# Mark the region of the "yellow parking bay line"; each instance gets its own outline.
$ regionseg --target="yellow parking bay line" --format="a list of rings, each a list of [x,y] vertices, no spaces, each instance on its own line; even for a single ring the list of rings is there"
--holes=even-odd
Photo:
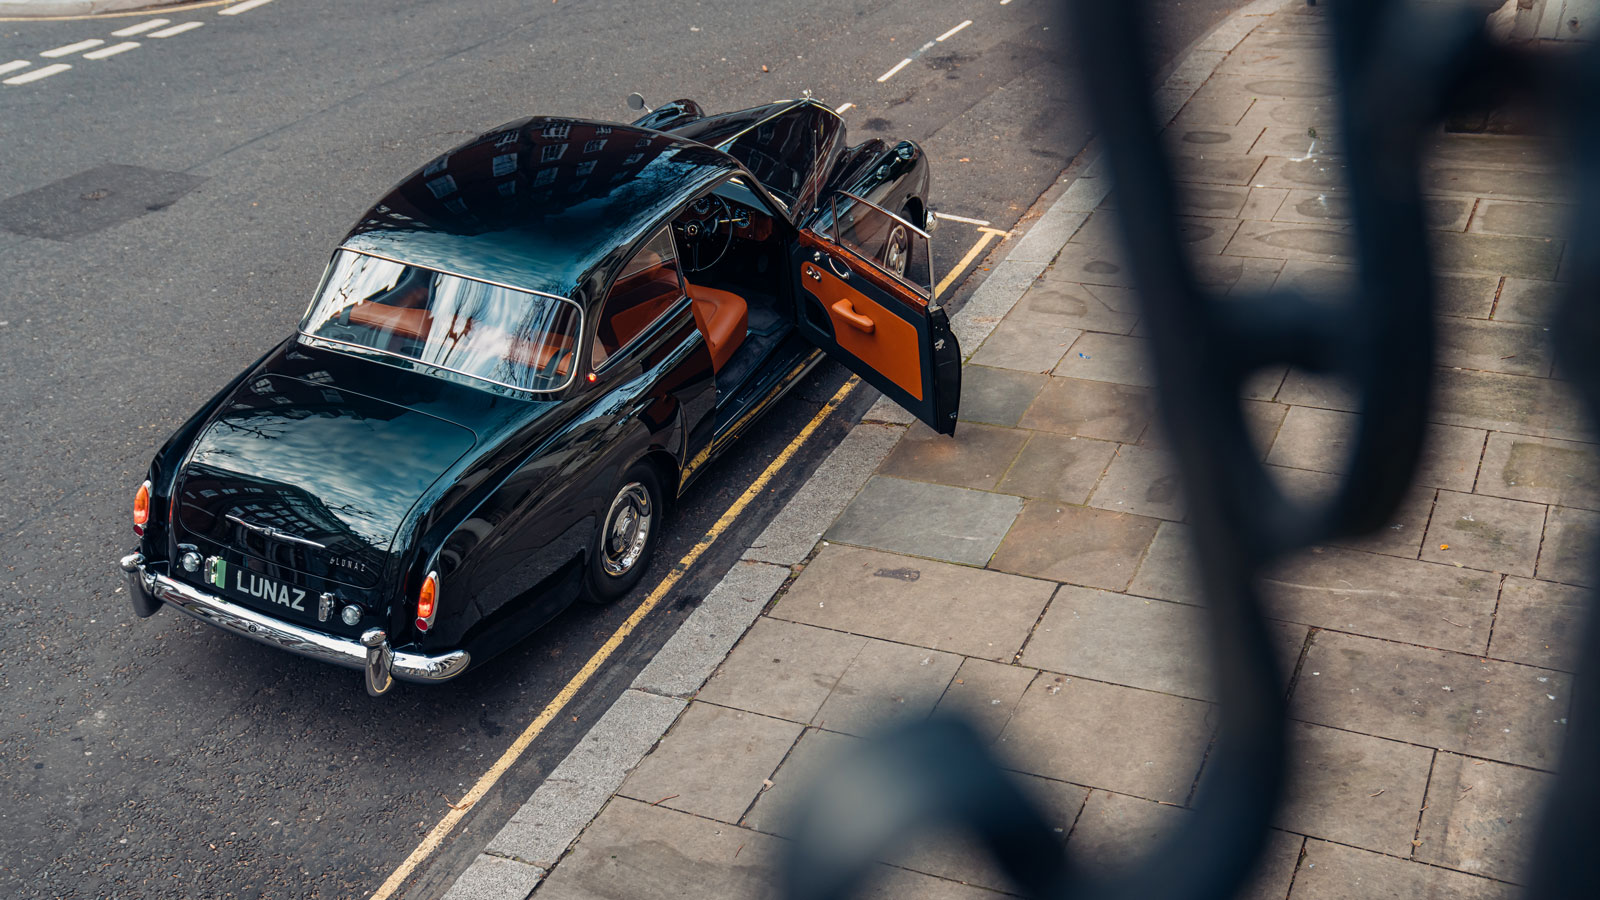
[[[947,275],[934,289],[934,298],[941,296],[951,285],[979,256],[987,245],[997,237],[1006,237],[1006,231],[981,226],[978,230],[981,234],[978,240]]]
[[[650,612],[654,610],[671,590],[793,457],[827,417],[843,403],[860,382],[853,375],[721,516],[694,547],[676,563],[668,574],[520,734],[510,746],[457,804],[452,807],[412,852],[372,895],[371,900],[388,900],[423,861],[428,858],[474,805],[484,797],[563,709],[593,677]]]

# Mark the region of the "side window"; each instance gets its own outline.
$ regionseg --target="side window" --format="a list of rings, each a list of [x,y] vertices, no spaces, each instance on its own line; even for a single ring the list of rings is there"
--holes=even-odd
[[[810,197],[815,187],[810,183],[818,174],[817,170],[840,127],[840,121],[836,115],[809,105],[804,105],[760,125],[728,146],[727,151],[745,165],[767,189],[792,208],[800,201]]]
[[[684,295],[673,241],[668,227],[664,226],[642,245],[616,278],[601,310],[592,353],[593,366],[597,368],[642,333]]]
[[[825,233],[839,245],[873,264],[929,299],[933,296],[933,278],[928,234],[913,224],[847,192],[840,192],[832,196],[833,221]]]

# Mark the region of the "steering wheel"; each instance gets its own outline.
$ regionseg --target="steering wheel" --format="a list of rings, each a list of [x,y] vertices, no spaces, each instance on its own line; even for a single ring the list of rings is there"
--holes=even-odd
[[[726,253],[732,242],[734,229],[732,212],[726,200],[713,194],[694,201],[689,210],[673,222],[674,230],[680,240],[680,245],[686,258],[683,262],[685,273],[699,272],[714,267]]]

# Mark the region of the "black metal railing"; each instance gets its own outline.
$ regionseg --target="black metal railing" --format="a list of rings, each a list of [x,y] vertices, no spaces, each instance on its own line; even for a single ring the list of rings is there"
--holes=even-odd
[[[905,836],[945,823],[965,827],[1021,889],[1033,897],[1224,898],[1236,896],[1251,875],[1283,798],[1286,775],[1286,678],[1273,657],[1258,587],[1268,565],[1313,544],[1374,531],[1396,510],[1418,467],[1432,382],[1434,282],[1420,183],[1423,155],[1441,120],[1460,109],[1514,101],[1535,107],[1567,159],[1574,205],[1562,303],[1553,326],[1562,369],[1578,390],[1591,422],[1600,422],[1600,227],[1589,227],[1600,210],[1600,51],[1554,54],[1495,42],[1488,35],[1482,6],[1362,0],[1328,1],[1358,279],[1347,295],[1314,298],[1283,290],[1256,297],[1214,296],[1196,279],[1178,232],[1178,192],[1161,140],[1144,53],[1148,3],[1143,0],[1077,0],[1067,5],[1067,29],[1112,177],[1124,244],[1147,320],[1161,412],[1186,490],[1208,618],[1220,726],[1190,818],[1136,865],[1100,879],[1077,867],[1030,798],[1006,775],[973,731],[956,720],[928,721],[874,742],[817,787],[799,821],[785,871],[792,900],[846,898]],[[1245,378],[1265,367],[1286,365],[1340,379],[1357,399],[1361,422],[1341,489],[1319,506],[1292,501],[1270,479],[1247,433],[1239,397]],[[1600,898],[1600,867],[1592,862],[1600,797],[1600,616],[1589,615],[1581,636],[1565,748],[1527,875],[1529,897]]]

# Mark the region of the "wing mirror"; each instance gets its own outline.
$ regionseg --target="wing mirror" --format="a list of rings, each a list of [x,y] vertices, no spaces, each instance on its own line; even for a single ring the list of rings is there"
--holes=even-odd
[[[644,97],[639,92],[634,92],[627,95],[626,102],[629,108],[635,111],[643,111],[648,112],[653,111],[646,103]]]

